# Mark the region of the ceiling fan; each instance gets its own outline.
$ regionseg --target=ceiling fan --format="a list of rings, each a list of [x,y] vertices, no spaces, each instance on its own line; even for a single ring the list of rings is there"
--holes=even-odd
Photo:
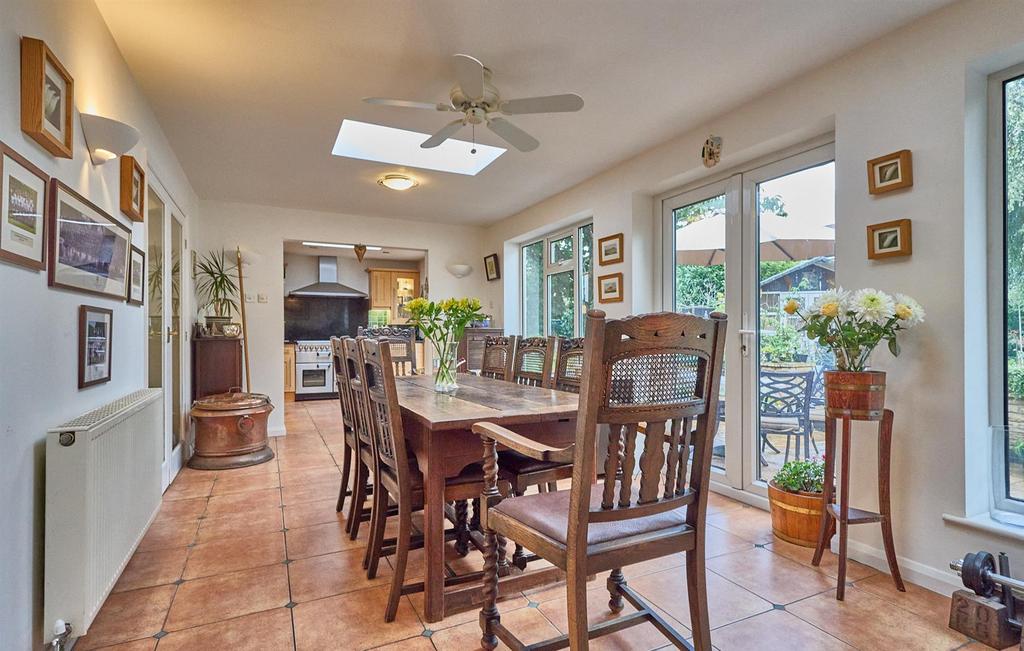
[[[372,104],[462,113],[461,117],[447,124],[421,144],[422,148],[435,148],[452,136],[464,126],[484,124],[497,135],[519,150],[525,152],[531,151],[539,147],[539,141],[501,116],[508,115],[580,111],[584,103],[582,98],[574,93],[506,100],[502,98],[498,90],[491,82],[492,72],[474,57],[463,54],[455,54],[456,85],[450,90],[450,103],[434,103],[373,97],[364,98],[365,102]]]

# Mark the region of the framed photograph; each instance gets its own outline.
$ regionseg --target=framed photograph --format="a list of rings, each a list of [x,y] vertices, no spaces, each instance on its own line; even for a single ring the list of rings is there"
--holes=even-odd
[[[867,161],[869,194],[879,194],[913,186],[912,159],[910,150],[901,150],[896,152]]]
[[[485,272],[487,281],[492,281],[500,279],[500,267],[497,253],[486,256],[484,259]]]
[[[129,278],[127,300],[128,303],[134,305],[141,305],[144,303],[145,289],[145,253],[139,248],[133,245],[130,247]]]
[[[127,294],[128,264],[131,233],[127,227],[57,179],[51,179],[49,190],[48,219],[50,250],[49,285],[124,300]]]
[[[120,160],[120,210],[134,222],[144,222],[145,173],[142,167],[133,156],[123,155]]]
[[[611,303],[623,301],[622,287],[623,279],[623,274],[621,272],[598,277],[598,298],[600,303]]]
[[[624,258],[623,245],[623,233],[617,234],[598,239],[598,257],[600,265],[609,265],[623,262]]]
[[[906,219],[891,221],[867,226],[868,254],[868,259],[882,259],[886,258],[911,255],[912,249],[911,220]]]
[[[74,83],[72,77],[44,42],[38,39],[23,37],[21,41],[21,126],[23,131],[54,156],[64,158],[73,158],[73,133]]]
[[[2,189],[2,203],[0,207],[0,259],[35,270],[44,270],[46,265],[46,225],[45,212],[47,175],[27,160],[0,142],[0,182]]]
[[[112,310],[93,306],[81,305],[79,309],[79,344],[78,385],[79,389],[111,381]]]

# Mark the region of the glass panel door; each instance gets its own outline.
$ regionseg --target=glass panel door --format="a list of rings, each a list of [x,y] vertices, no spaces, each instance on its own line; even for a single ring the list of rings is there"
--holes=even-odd
[[[747,342],[745,403],[749,416],[744,419],[744,443],[750,453],[745,456],[745,489],[764,494],[766,485],[787,460],[820,458],[824,451],[824,403],[823,372],[835,368],[835,360],[827,349],[808,339],[800,329],[801,317],[787,313],[784,307],[791,299],[803,310],[811,307],[824,292],[835,289],[835,194],[833,150],[830,146],[781,160],[743,175],[749,228],[745,238],[751,264],[747,266],[745,309],[754,331]]]
[[[149,387],[164,389],[164,448],[162,472],[162,487],[166,488],[181,468],[184,456],[182,444],[187,433],[184,375],[183,369],[187,368],[187,351],[183,341],[183,326],[184,300],[182,267],[185,245],[183,221],[178,215],[172,213],[167,196],[151,174],[148,186],[146,218],[148,246],[146,307],[148,319],[147,354],[147,378]]]

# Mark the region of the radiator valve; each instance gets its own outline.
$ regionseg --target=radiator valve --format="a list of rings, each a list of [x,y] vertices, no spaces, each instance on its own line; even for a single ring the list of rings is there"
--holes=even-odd
[[[54,638],[51,643],[51,648],[55,651],[65,651],[67,643],[70,638],[73,629],[70,623],[68,623],[61,619],[57,619],[53,630]]]

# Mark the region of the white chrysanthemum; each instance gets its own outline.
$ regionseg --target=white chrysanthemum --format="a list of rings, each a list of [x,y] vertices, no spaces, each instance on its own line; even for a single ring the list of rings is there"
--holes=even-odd
[[[922,306],[912,297],[902,294],[895,294],[895,306],[894,313],[900,320],[900,326],[904,328],[910,328],[923,322],[926,315]]]
[[[883,324],[894,316],[895,304],[893,298],[884,292],[870,288],[866,288],[856,291],[850,300],[850,308],[859,319]]]
[[[849,293],[841,288],[827,291],[820,295],[815,301],[812,307],[812,312],[828,316],[835,316],[845,314],[849,307]]]

